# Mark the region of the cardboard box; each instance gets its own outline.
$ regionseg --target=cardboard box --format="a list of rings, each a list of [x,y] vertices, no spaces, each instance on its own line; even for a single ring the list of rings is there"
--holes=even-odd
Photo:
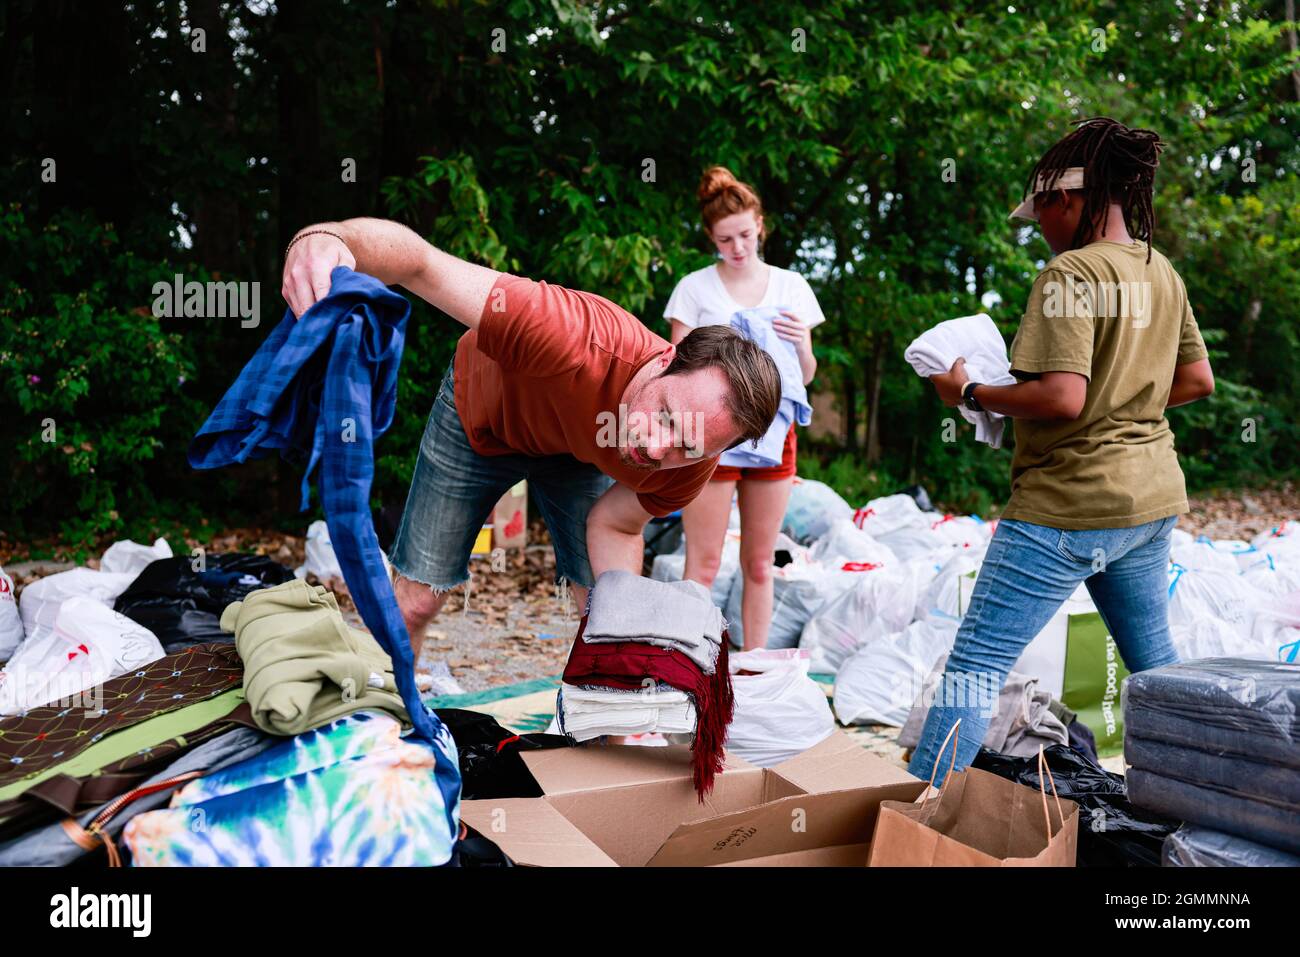
[[[525,547],[527,537],[527,481],[521,481],[511,488],[500,500],[494,508],[492,521],[494,545],[501,548]]]
[[[590,746],[523,753],[522,757],[543,790],[542,798],[464,801],[461,807],[462,820],[498,844],[517,864],[528,866],[756,866],[865,865],[879,804],[884,800],[913,801],[926,784],[867,750],[839,730],[815,747],[770,769],[761,769],[729,754],[726,770],[716,777],[713,792],[700,804],[691,782],[690,752],[688,747]]]

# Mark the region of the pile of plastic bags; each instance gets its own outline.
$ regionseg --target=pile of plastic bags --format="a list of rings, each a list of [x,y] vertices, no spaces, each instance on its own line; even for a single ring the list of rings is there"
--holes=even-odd
[[[855,509],[825,483],[796,479],[774,559],[774,607],[767,648],[802,650],[811,673],[835,675],[834,711],[841,722],[902,725],[924,681],[938,659],[950,652],[996,522],[935,511],[920,488],[874,499]],[[1228,656],[1272,660],[1300,660],[1300,523],[1286,522],[1247,541],[1213,541],[1174,529],[1169,584],[1171,635],[1182,660]],[[1096,612],[1082,585],[1054,621],[1030,644],[1014,669],[1039,679],[1042,688],[1060,697],[1065,656],[1066,624],[1071,616]],[[742,643],[743,576],[739,569],[739,521],[734,505],[721,571],[713,586],[714,601],[723,609],[734,643]],[[653,576],[665,580],[680,578],[685,568],[685,541],[672,553],[655,558]]]
[[[13,581],[0,571],[0,715],[13,715],[52,702],[77,701],[106,682],[198,642],[234,640],[217,623],[222,608],[255,590],[288,581],[293,573],[268,558],[255,555],[208,555],[201,559],[174,557],[168,543],[161,537],[149,546],[127,540],[114,543],[102,554],[98,568],[79,567],[42,577],[28,584],[15,602]]]

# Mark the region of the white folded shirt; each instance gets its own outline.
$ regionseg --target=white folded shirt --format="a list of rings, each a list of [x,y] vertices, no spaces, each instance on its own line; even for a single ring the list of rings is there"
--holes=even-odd
[[[696,726],[696,713],[688,695],[671,687],[661,686],[651,691],[589,688],[567,684],[562,684],[561,701],[564,732],[581,742],[605,735],[630,735],[654,732],[673,733],[692,733]]]
[[[905,350],[904,357],[918,375],[925,377],[948,372],[958,358],[964,358],[966,373],[972,381],[990,385],[1009,385],[1017,381],[1011,372],[1004,339],[988,315],[981,313],[942,322],[918,336]],[[992,412],[975,412],[959,404],[960,415],[976,427],[976,440],[1001,449],[1005,416]]]

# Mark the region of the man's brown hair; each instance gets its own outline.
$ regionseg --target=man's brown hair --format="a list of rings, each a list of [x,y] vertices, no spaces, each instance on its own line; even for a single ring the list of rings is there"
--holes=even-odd
[[[757,442],[764,436],[775,418],[781,402],[782,388],[780,373],[773,358],[759,346],[727,326],[712,325],[696,328],[677,344],[675,356],[663,374],[667,376],[688,373],[707,368],[720,368],[728,378],[729,387],[725,402],[728,413],[742,432],[736,446],[746,440]]]

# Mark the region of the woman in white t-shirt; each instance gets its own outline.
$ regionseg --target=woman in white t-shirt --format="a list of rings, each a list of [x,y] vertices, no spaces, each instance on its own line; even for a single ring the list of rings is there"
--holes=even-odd
[[[705,171],[698,192],[704,226],[721,257],[715,264],[686,275],[676,286],[664,312],[672,324],[671,340],[675,345],[693,329],[705,325],[728,325],[736,311],[761,306],[781,307],[782,317],[772,323],[779,336],[794,344],[806,386],[817,371],[809,330],[826,320],[808,283],[797,273],[764,263],[758,253],[765,234],[762,207],[756,192],[723,167],[715,166]],[[766,647],[773,606],[773,555],[796,468],[796,442],[793,424],[786,438],[781,465],[768,468],[736,468],[719,465],[706,488],[682,511],[687,550],[684,577],[710,587],[719,570],[733,493],[738,493],[741,528],[740,563],[743,580],[742,620],[745,650]]]

